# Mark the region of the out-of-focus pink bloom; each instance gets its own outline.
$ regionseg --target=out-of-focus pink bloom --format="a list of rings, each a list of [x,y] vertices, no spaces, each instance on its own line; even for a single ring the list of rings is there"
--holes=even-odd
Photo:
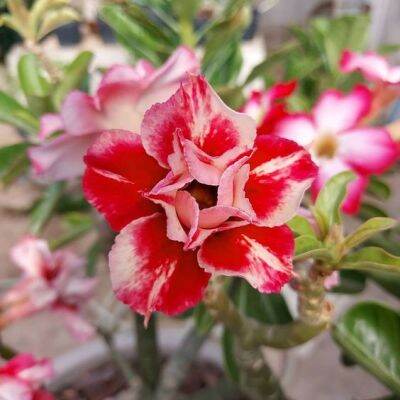
[[[340,283],[340,276],[338,271],[334,271],[325,279],[324,284],[325,289],[330,290],[339,285]]]
[[[267,90],[263,91],[252,91],[246,104],[242,107],[241,111],[252,117],[257,122],[257,134],[266,134],[271,132],[279,121],[284,117],[288,115],[288,112],[284,100],[293,93],[297,85],[296,80],[284,83],[279,83]]]
[[[295,143],[275,136],[260,135],[256,140],[256,124],[248,115],[236,112],[227,107],[201,76],[189,76],[176,93],[165,102],[154,105],[145,113],[140,136],[128,131],[117,130],[104,132],[84,157],[87,167],[83,180],[84,193],[89,202],[102,212],[113,229],[121,230],[109,255],[112,284],[118,298],[136,311],[149,317],[154,310],[174,315],[196,305],[201,299],[211,273],[243,277],[261,292],[277,292],[291,278],[294,243],[290,229],[284,224],[295,214],[304,193],[316,175],[316,168],[307,151]]]
[[[390,66],[387,60],[383,57],[374,52],[370,51],[363,53],[356,53],[347,50],[343,52],[340,64],[341,71],[347,73],[357,71],[361,72],[367,80],[393,85],[400,85],[400,66]]]
[[[53,400],[54,398],[51,394],[41,387],[47,380],[53,376],[53,370],[51,362],[47,359],[37,360],[30,354],[24,353],[16,356],[0,367],[0,400]]]
[[[107,129],[126,129],[138,134],[145,111],[155,103],[164,101],[178,89],[180,83],[187,73],[196,73],[200,70],[199,63],[193,51],[181,45],[171,56],[160,69],[156,69],[146,61],[139,61],[135,67],[127,65],[116,65],[110,68],[104,75],[94,97],[80,91],[73,91],[67,96],[61,108],[60,114],[47,114],[42,117],[39,138],[43,140],[42,144],[31,149],[29,153],[36,175],[44,180],[53,181],[71,178],[82,175],[84,168],[83,157],[87,149],[94,141],[100,131]],[[62,134],[54,138],[48,138],[53,132],[63,130]]]
[[[22,271],[22,275],[19,281],[0,298],[0,326],[3,327],[17,320],[41,311],[50,309],[59,314],[72,334],[79,340],[87,340],[94,332],[94,328],[80,315],[81,307],[92,297],[96,283],[95,278],[88,278],[83,276],[84,260],[68,250],[61,250],[51,253],[46,241],[30,236],[20,241],[11,251],[11,257],[14,262]]]
[[[326,182],[333,176],[343,171],[350,170],[356,172],[357,178],[349,184],[346,198],[343,204],[343,211],[350,214],[358,213],[362,195],[368,183],[369,175],[382,173],[394,163],[397,154],[396,145],[389,134],[384,128],[363,126],[359,125],[364,116],[368,114],[371,106],[371,93],[365,86],[357,86],[348,94],[344,95],[335,90],[328,90],[322,95],[310,114],[294,114],[283,119],[276,127],[275,134],[293,140],[310,150],[314,160],[319,167],[319,174],[312,187],[312,192],[314,199]]]

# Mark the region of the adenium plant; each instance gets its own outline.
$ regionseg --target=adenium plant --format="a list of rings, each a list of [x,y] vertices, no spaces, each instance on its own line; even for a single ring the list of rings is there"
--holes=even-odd
[[[242,64],[247,55],[241,40],[252,15],[250,1],[226,1],[210,13],[210,2],[167,0],[164,4],[121,1],[101,5],[100,15],[133,58],[133,62],[106,65],[94,71],[91,52],[83,51],[65,65],[44,50],[42,39],[55,28],[80,17],[67,1],[35,0],[30,8],[22,0],[10,1],[2,22],[19,33],[25,53],[19,58],[17,76],[18,96],[0,92],[0,120],[16,128],[21,141],[0,149],[0,179],[4,187],[28,180],[40,193],[25,213],[30,219],[26,233],[10,250],[10,258],[17,270],[0,288],[0,400],[48,400],[55,398],[45,386],[54,375],[51,363],[8,346],[7,328],[46,310],[59,316],[75,339],[83,341],[99,336],[107,347],[114,366],[127,382],[116,394],[132,399],[165,400],[188,399],[179,390],[205,340],[221,340],[225,374],[218,384],[192,395],[231,400],[239,394],[248,400],[296,399],[291,385],[282,385],[263,355],[264,347],[285,350],[311,341],[327,330],[347,358],[363,367],[395,396],[400,394],[400,317],[397,309],[371,300],[358,302],[339,316],[335,307],[337,295],[362,292],[370,281],[397,297],[400,286],[398,211],[385,206],[391,192],[385,176],[397,176],[400,122],[390,117],[399,98],[399,67],[391,66],[385,58],[352,40],[368,33],[365,15],[316,20],[309,27],[293,29],[291,41],[250,70]],[[176,351],[169,352],[161,367],[158,335],[164,335],[167,317],[180,329],[183,324],[191,325]],[[133,361],[115,347],[114,335],[129,318],[134,320],[136,342]],[[286,304],[287,292],[297,300],[296,310]],[[88,90],[99,73],[101,77],[93,91]]]

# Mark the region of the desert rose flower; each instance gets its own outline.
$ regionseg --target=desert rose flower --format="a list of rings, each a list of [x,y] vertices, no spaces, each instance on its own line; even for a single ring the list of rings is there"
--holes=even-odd
[[[379,127],[371,127],[359,125],[364,116],[368,114],[371,106],[371,92],[363,86],[357,86],[348,94],[342,94],[335,90],[328,90],[320,98],[310,114],[294,114],[283,119],[276,127],[275,134],[293,140],[310,150],[314,160],[319,167],[318,178],[313,182],[312,191],[314,199],[320,190],[331,177],[343,171],[350,170],[356,173],[357,178],[349,184],[346,198],[343,204],[343,211],[352,214],[357,213],[359,209],[362,195],[368,184],[370,174],[380,174],[393,164],[396,158],[396,145],[386,130]]]
[[[83,156],[88,148],[94,141],[100,131],[107,129],[125,129],[138,132],[145,112],[152,104],[168,99],[178,88],[180,83],[187,73],[197,73],[199,69],[199,64],[193,51],[181,45],[171,56],[160,69],[156,69],[147,61],[139,61],[134,67],[127,65],[114,65],[105,73],[95,94],[91,96],[81,91],[73,91],[66,98],[62,105],[60,114],[46,114],[41,118],[39,138],[42,142],[39,146],[32,148],[29,153],[36,175],[45,181],[54,181],[81,176],[84,170]],[[63,131],[58,137],[50,138],[56,131]]]
[[[120,232],[110,253],[109,260],[113,289],[120,300],[148,318],[154,310],[171,315],[179,313],[195,305],[201,300],[211,273],[242,277],[261,292],[277,292],[291,278],[294,241],[290,229],[284,224],[295,214],[304,192],[310,185],[316,174],[316,169],[308,152],[294,142],[273,136],[263,136],[256,139],[256,124],[249,116],[233,111],[224,104],[203,77],[191,75],[169,100],[153,106],[146,112],[140,134],[122,130],[105,131],[90,149],[85,157],[87,167],[83,180],[84,192],[88,201],[104,214],[112,228]]]
[[[72,252],[65,250],[61,250],[51,253],[46,241],[30,236],[23,239],[11,249],[11,257],[14,262],[22,271],[22,275],[19,281],[0,298],[0,327],[3,327],[17,320],[45,310],[51,310],[59,314],[72,334],[79,340],[87,340],[94,332],[94,328],[82,317],[80,312],[83,305],[90,299],[93,294],[96,283],[95,278],[88,278],[83,276],[84,259],[78,257]]]
[[[257,122],[257,134],[265,134],[271,132],[276,124],[278,122],[284,117],[288,115],[288,113],[285,102],[284,102],[287,97],[291,95],[296,88],[297,84],[296,81],[289,81],[291,82],[279,83],[264,91],[252,91],[246,104],[242,107],[241,111],[252,117]]]
[[[24,353],[16,356],[6,363],[0,366],[0,400],[53,400],[54,398],[51,394],[41,387],[47,380],[53,376],[53,370],[51,362],[46,359],[37,360],[30,354]]]

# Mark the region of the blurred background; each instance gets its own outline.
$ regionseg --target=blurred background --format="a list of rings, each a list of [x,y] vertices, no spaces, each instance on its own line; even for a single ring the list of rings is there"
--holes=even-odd
[[[272,54],[284,44],[306,39],[315,17],[330,17],[333,21],[344,16],[358,16],[349,22],[363,27],[369,23],[367,31],[366,48],[386,51],[394,61],[399,60],[400,26],[400,0],[263,0],[253,2],[252,23],[243,36],[244,44],[242,75],[247,76],[250,70],[267,56]],[[267,355],[278,370],[288,357],[291,361],[285,372],[284,386],[288,385],[288,392],[295,400],[330,400],[373,399],[384,395],[388,392],[383,386],[358,367],[347,368],[341,363],[339,351],[326,334],[306,345],[287,353],[282,357],[269,350]],[[96,78],[103,69],[115,63],[133,61],[137,56],[137,52],[117,44],[112,31],[97,15],[101,0],[76,0],[72,2],[84,15],[83,21],[64,26],[45,39],[43,47],[48,56],[61,62],[71,61],[78,51],[91,50],[95,55],[92,69],[99,72],[93,81],[88,83],[90,88],[96,85]],[[29,181],[21,180],[0,193],[0,277],[3,283],[18,273],[8,257],[9,248],[27,231],[26,213],[39,192]],[[4,332],[4,340],[21,351],[30,351],[43,356],[61,356],[77,346],[51,315],[44,314],[20,321]],[[10,93],[14,91],[13,82],[17,62],[22,51],[17,34],[4,27],[0,27],[0,88]],[[314,73],[315,59],[311,56],[304,57],[299,52],[288,55],[285,61],[286,76],[292,77]],[[373,297],[392,303],[396,301],[370,282],[367,290],[356,296],[341,296],[336,308],[342,309],[362,299]],[[221,6],[221,1],[208,0],[199,12],[198,23],[203,25]],[[8,126],[0,125],[0,146],[14,143],[19,140],[15,131]],[[344,48],[349,40],[358,41],[347,36],[348,32],[339,24],[336,31],[330,29]],[[394,190],[394,194],[386,204],[398,216],[400,200],[399,190]],[[101,299],[109,288],[108,275],[103,261],[102,284],[98,295]],[[50,237],[60,231],[60,223],[54,222],[47,228],[46,236]],[[92,239],[89,234],[78,246],[77,252],[87,249]],[[0,9],[5,10],[4,1],[0,0]],[[311,356],[319,361],[311,362]],[[253,86],[260,85],[256,79]],[[271,73],[270,80],[276,79]],[[336,370],[330,375],[329,370]],[[364,40],[361,34],[360,41]]]

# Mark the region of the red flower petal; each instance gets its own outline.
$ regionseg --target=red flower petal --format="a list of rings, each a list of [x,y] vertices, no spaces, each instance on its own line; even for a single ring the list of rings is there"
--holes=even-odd
[[[303,148],[294,142],[274,136],[264,135],[258,137],[255,151],[249,161],[250,165],[250,174],[244,189],[245,195],[253,210],[247,209],[246,202],[241,202],[244,211],[254,215],[257,222],[264,226],[274,226],[283,224],[293,217],[297,210],[305,191],[311,184],[317,173],[317,167],[312,161],[309,153]]]
[[[179,131],[181,136],[191,142],[199,151],[192,149],[191,156],[196,157],[201,163],[201,169],[207,169],[210,162],[209,157],[219,158],[229,151],[235,152],[235,148],[247,149],[252,147],[255,136],[255,122],[246,115],[235,112],[226,106],[207,83],[202,76],[189,76],[189,78],[171,98],[164,103],[154,105],[146,113],[143,121],[141,133],[146,151],[155,158],[164,166],[168,167],[168,156],[174,152],[173,144],[175,132]],[[205,153],[208,157],[205,161],[201,153]],[[218,162],[214,159],[211,168]],[[203,181],[207,173],[202,173]]]
[[[148,317],[155,311],[160,311],[170,315],[178,314],[195,305],[201,300],[209,279],[210,275],[199,267],[196,258],[196,253],[192,251],[183,251],[182,244],[168,239],[166,235],[166,218],[161,214],[157,213],[150,216],[141,218],[132,222],[123,229],[117,237],[109,256],[112,285],[118,299],[128,305],[137,312]]]
[[[261,292],[279,292],[283,285],[289,281],[292,275],[292,259],[294,248],[294,240],[291,230],[286,226],[282,226],[271,228],[260,227],[252,225],[245,226],[215,233],[206,239],[200,249],[198,255],[199,264],[208,272],[231,276],[237,276],[245,278],[250,284]]]
[[[83,188],[87,200],[103,214],[113,229],[118,230],[136,218],[151,214],[158,210],[157,206],[142,196],[141,192],[150,190],[159,180],[165,177],[167,171],[161,168],[156,161],[147,155],[144,150],[138,135],[127,131],[109,131],[102,134],[85,156],[87,167],[83,180]]]

